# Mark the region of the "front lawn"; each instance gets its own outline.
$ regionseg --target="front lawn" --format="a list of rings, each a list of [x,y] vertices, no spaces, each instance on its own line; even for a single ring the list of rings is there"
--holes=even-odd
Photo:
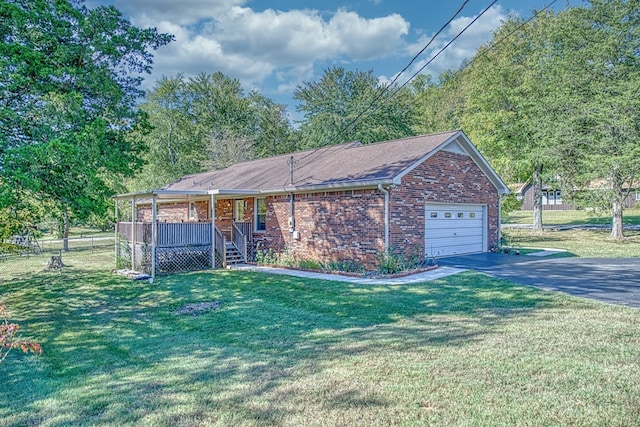
[[[625,231],[625,238],[621,241],[614,241],[609,238],[610,231],[604,230],[549,230],[536,234],[527,229],[503,228],[502,232],[506,246],[514,248],[548,248],[563,249],[568,252],[556,256],[600,257],[608,258],[623,257],[623,258],[640,257],[640,231]]]
[[[543,225],[600,225],[611,226],[612,220],[610,212],[595,212],[592,210],[581,209],[583,210],[556,211],[550,210],[544,210],[542,214],[543,221]],[[503,216],[501,221],[505,224],[533,224],[533,212],[517,210]],[[640,225],[640,208],[625,209],[623,213],[623,225]]]
[[[303,425],[378,426],[401,425],[593,425],[626,426],[640,424],[640,312],[523,287],[478,274],[464,273],[433,282],[400,286],[370,286],[241,272],[216,271],[159,277],[153,284],[125,279],[109,272],[113,254],[105,251],[76,261],[70,253],[63,273],[35,268],[29,271],[0,269],[0,295],[25,335],[43,344],[43,356],[12,353],[0,367],[0,424],[8,426],[104,426]]]

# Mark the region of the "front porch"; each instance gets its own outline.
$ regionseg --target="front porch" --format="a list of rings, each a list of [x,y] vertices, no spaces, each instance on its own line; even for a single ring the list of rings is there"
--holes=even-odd
[[[250,261],[253,256],[253,241],[251,232],[252,222],[234,222],[231,229],[231,236],[226,235],[217,227],[212,227],[212,222],[186,223],[155,223],[126,221],[117,223],[116,250],[116,259],[119,267],[127,267],[154,276],[158,274],[167,274],[216,268],[225,268],[229,265]]]
[[[216,204],[233,205],[235,200],[241,201],[244,194],[233,194],[216,200],[216,194],[196,191],[168,191],[158,190],[153,192],[121,195],[116,198],[115,211],[116,222],[115,239],[115,255],[117,268],[131,269],[151,276],[181,272],[220,268],[225,268],[229,265],[251,261],[254,257],[253,222],[235,219],[227,216],[216,217]],[[127,206],[122,206],[121,202],[126,202]]]

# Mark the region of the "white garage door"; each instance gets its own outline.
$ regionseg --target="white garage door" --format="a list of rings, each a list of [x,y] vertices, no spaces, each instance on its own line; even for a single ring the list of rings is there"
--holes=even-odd
[[[463,204],[453,205],[427,204],[425,215],[425,253],[427,257],[447,256],[480,252],[484,252],[486,247],[484,206]]]

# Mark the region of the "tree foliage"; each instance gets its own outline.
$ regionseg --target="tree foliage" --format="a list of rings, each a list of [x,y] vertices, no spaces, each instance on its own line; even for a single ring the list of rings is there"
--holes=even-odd
[[[553,117],[555,133],[565,142],[560,153],[563,160],[560,169],[570,188],[590,189],[593,197],[587,199],[592,203],[598,198],[606,203],[612,210],[612,238],[618,239],[623,237],[622,212],[624,201],[638,184],[640,169],[640,3],[636,0],[592,0],[589,7],[571,9],[563,15],[562,25],[554,40],[556,45],[561,51],[554,65],[553,85],[557,88],[548,113]]]
[[[295,109],[304,114],[304,119],[300,124],[301,147],[312,148],[357,140],[363,143],[368,143],[410,136],[414,134],[412,127],[412,110],[408,91],[398,91],[396,86],[389,87],[379,82],[372,72],[348,71],[341,67],[334,67],[326,70],[322,78],[317,82],[306,82],[295,89],[293,98],[300,102]]]
[[[6,207],[25,200],[48,201],[61,216],[86,217],[106,209],[108,197],[115,192],[111,185],[117,177],[130,176],[142,164],[138,154],[143,148],[140,142],[130,138],[131,131],[145,127],[145,120],[136,103],[142,93],[140,86],[144,74],[150,72],[152,64],[151,51],[169,42],[172,36],[158,33],[155,29],[140,29],[133,26],[113,7],[98,7],[90,10],[75,0],[16,0],[0,2],[0,207]]]
[[[191,78],[186,78],[182,75],[161,78],[149,93],[142,108],[148,115],[152,130],[142,137],[148,148],[145,167],[132,186],[140,190],[160,187],[187,174],[225,167],[236,162],[283,153],[291,150],[291,128],[286,116],[284,106],[275,103],[254,90],[246,96],[239,81],[228,77],[220,72],[210,74],[203,73]]]

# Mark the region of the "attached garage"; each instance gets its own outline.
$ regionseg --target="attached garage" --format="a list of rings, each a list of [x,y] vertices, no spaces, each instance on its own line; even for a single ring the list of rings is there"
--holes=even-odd
[[[482,205],[458,204],[427,204],[425,208],[425,257],[438,257],[483,252],[487,250],[487,232],[486,207]]]

